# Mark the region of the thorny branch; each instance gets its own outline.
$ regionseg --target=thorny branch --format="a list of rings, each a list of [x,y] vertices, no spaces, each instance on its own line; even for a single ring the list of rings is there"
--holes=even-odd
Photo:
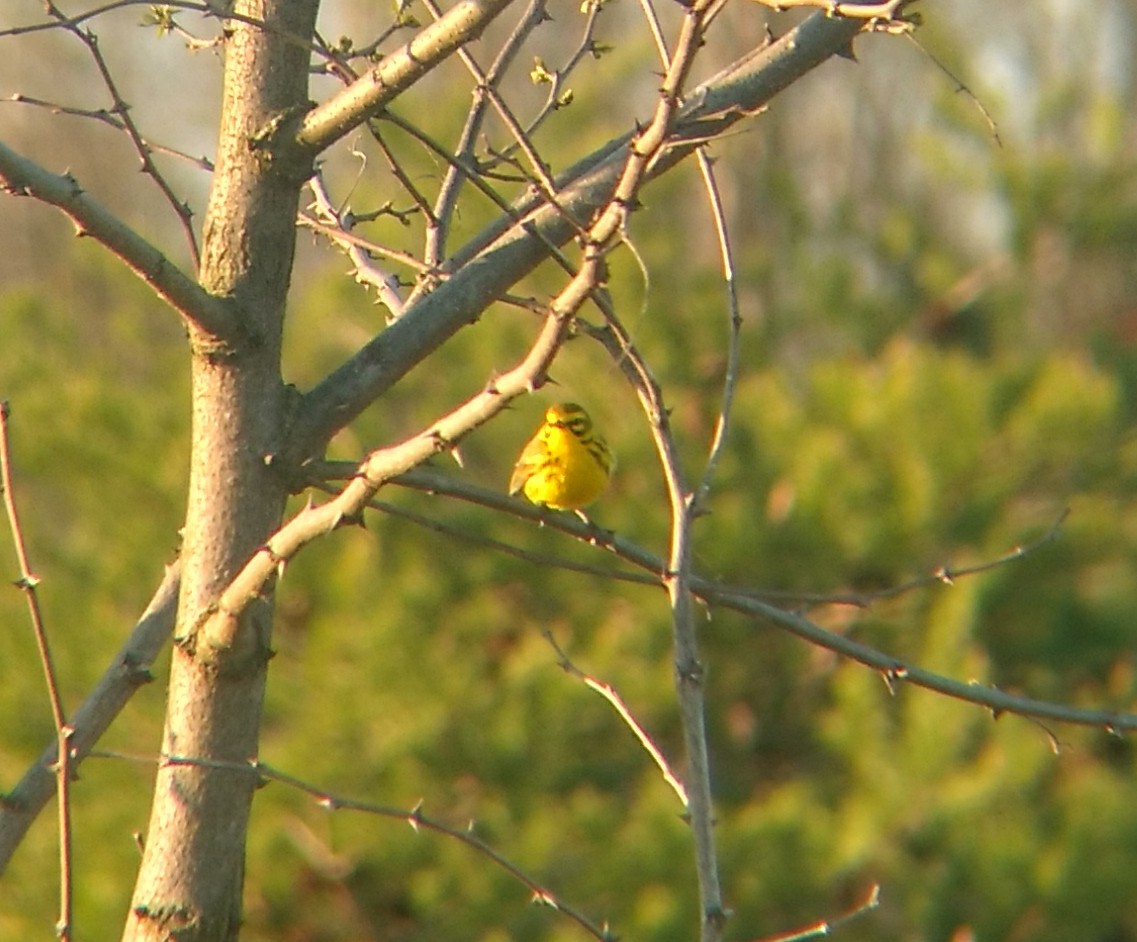
[[[0,486],[21,574],[15,585],[24,593],[43,671],[56,734],[57,757],[56,768],[60,866],[60,901],[56,935],[65,942],[72,937],[72,838],[70,788],[73,771],[73,752],[71,744],[74,730],[66,718],[55,665],[38,596],[39,578],[31,567],[21,525],[14,491],[8,429],[11,410],[7,401],[0,401]]]
[[[48,172],[0,142],[0,190],[14,196],[30,196],[58,208],[74,222],[77,235],[93,238],[116,255],[187,321],[214,337],[231,342],[241,338],[243,329],[230,303],[207,292],[195,281],[187,276],[158,249],[85,192],[79,182],[69,174],[57,175]]]
[[[579,680],[606,700],[630,729],[661,772],[664,780],[673,790],[685,809],[689,803],[685,787],[671,767],[665,756],[627,706],[617,691],[610,685],[584,672],[577,667],[558,644],[550,631],[546,630],[542,633],[557,654],[560,667],[567,673]]]
[[[598,925],[575,907],[477,835],[474,820],[460,828],[425,813],[421,803],[412,808],[398,808],[343,796],[255,759],[243,764],[191,756],[165,755],[158,761],[165,765],[197,766],[230,771],[237,775],[255,776],[260,784],[276,783],[309,796],[328,812],[355,812],[375,817],[404,821],[416,832],[429,831],[458,842],[484,857],[526,888],[530,894],[530,901],[547,907],[562,914],[601,942],[616,942],[607,925]],[[154,759],[101,751],[93,754],[92,758],[113,759],[154,764]]]

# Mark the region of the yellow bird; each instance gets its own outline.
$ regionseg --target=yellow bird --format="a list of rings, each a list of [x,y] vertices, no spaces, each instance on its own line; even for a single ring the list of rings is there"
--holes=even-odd
[[[581,406],[575,403],[559,403],[548,408],[543,424],[521,452],[513,471],[509,486],[509,494],[523,492],[526,498],[535,504],[559,510],[576,510],[596,500],[607,486],[613,464],[612,456],[604,440],[595,430],[591,418]]]

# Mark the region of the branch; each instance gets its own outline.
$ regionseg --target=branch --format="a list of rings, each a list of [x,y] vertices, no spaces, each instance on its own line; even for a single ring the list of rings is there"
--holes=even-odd
[[[867,20],[874,23],[889,24],[908,24],[901,15],[905,7],[912,4],[915,0],[883,0],[883,2],[846,2],[846,0],[755,0],[753,1],[779,12],[794,8],[803,7],[822,9],[827,16]]]
[[[383,58],[381,62],[344,90],[308,113],[294,143],[309,156],[313,157],[385,108],[392,100],[468,42],[477,38],[491,21],[514,0],[461,0],[445,16],[423,29],[399,50]]]
[[[599,694],[609,703],[632,732],[660,771],[665,782],[675,793],[686,810],[689,801],[686,790],[682,782],[675,774],[665,756],[627,706],[620,695],[611,685],[585,673],[576,666],[558,644],[550,631],[546,629],[542,634],[557,654],[559,666],[567,673],[580,681]]]
[[[225,588],[215,604],[207,608],[191,639],[202,657],[199,637],[208,646],[207,661],[216,652],[226,652],[233,644],[244,612],[268,587],[273,579],[307,544],[345,525],[360,522],[366,504],[386,482],[443,451],[452,450],[462,437],[506,408],[512,400],[543,384],[547,370],[566,339],[576,312],[593,290],[602,272],[601,258],[593,258],[553,301],[543,328],[526,356],[511,370],[496,379],[486,389],[403,443],[371,452],[358,469],[355,477],[336,498],[320,506],[308,505],[269,538]]]
[[[474,143],[484,124],[487,102],[485,95],[477,94],[468,112],[453,155],[438,193],[432,215],[434,223],[427,228],[424,258],[430,265],[439,265],[444,257],[450,229],[460,192],[469,172],[461,168],[474,166]],[[487,86],[497,86],[529,36],[540,24],[549,20],[545,0],[529,0],[528,7],[510,35],[502,45],[486,76]]]
[[[93,60],[104,85],[111,98],[112,104],[111,112],[116,115],[140,160],[142,172],[150,176],[178,218],[189,247],[195,270],[200,264],[200,251],[191,222],[193,212],[187,203],[179,199],[153,160],[150,149],[144,140],[130,113],[130,107],[120,94],[118,86],[102,53],[97,35],[91,30],[84,30],[70,20],[50,1],[46,6],[49,14],[69,33],[82,43]]]
[[[235,311],[228,301],[209,294],[195,281],[187,276],[158,249],[86,193],[71,174],[55,175],[0,143],[0,190],[12,196],[29,196],[58,208],[74,222],[77,235],[93,238],[119,258],[180,314],[187,323],[220,341],[230,343],[239,339],[242,328]]]
[[[740,357],[742,321],[734,272],[733,254],[722,200],[712,163],[704,149],[699,149],[697,157],[717,237],[727,296],[728,334],[726,365],[717,421],[704,468],[692,498],[692,507],[695,512],[700,512],[708,497],[713,477],[725,447],[726,435],[730,422],[737,386]]]
[[[433,832],[455,840],[483,856],[527,888],[531,902],[547,906],[565,916],[601,942],[616,942],[606,925],[598,926],[578,909],[560,897],[475,834],[473,820],[460,829],[424,814],[421,802],[409,810],[341,796],[256,759],[245,762],[236,762],[200,757],[176,755],[163,755],[159,763],[168,766],[187,766],[229,771],[238,775],[255,776],[259,785],[275,782],[309,796],[328,812],[353,811],[372,816],[405,821],[417,834],[420,830]],[[99,752],[97,758],[118,759],[154,764],[154,760],[111,752]]]
[[[835,918],[819,921],[805,927],[773,936],[765,936],[753,942],[807,942],[807,940],[830,937],[846,925],[878,907],[880,903],[880,888],[878,884],[872,884],[863,900]]]
[[[759,596],[772,594],[767,591],[724,584],[694,573],[689,584],[692,592],[709,605],[717,605],[756,619],[764,620],[807,641],[878,671],[893,687],[901,681],[990,709],[995,716],[1006,713],[1104,729],[1112,732],[1137,731],[1137,714],[1100,709],[1085,709],[1014,695],[974,682],[961,682],[906,663],[894,656],[824,629],[807,619],[762,600]],[[628,539],[571,514],[543,510],[512,497],[434,472],[418,470],[399,479],[398,483],[430,493],[458,498],[533,521],[611,554],[648,574],[652,586],[663,586],[667,561]],[[936,584],[950,587],[955,579],[978,574],[1023,558],[1053,538],[1054,527],[1036,541],[1015,548],[994,560],[967,568],[938,567],[931,575],[905,583],[898,590],[881,593],[888,596]],[[346,474],[347,463],[333,462],[313,467],[331,472],[329,478]],[[837,596],[834,604],[866,605],[866,599],[860,596],[848,598]],[[605,573],[603,577],[640,582],[624,573]]]
[[[118,131],[125,132],[128,127],[117,114],[105,108],[90,109],[68,106],[19,93],[12,93],[6,100],[14,103],[27,105],[48,110],[53,114],[59,114],[88,119],[102,123]],[[195,156],[171,146],[144,138],[139,138],[142,145],[150,152],[161,154],[189,163],[199,170],[210,173],[215,169],[212,161],[205,155]]]
[[[399,294],[399,283],[395,276],[379,269],[359,240],[351,239],[351,232],[357,218],[349,211],[341,212],[332,203],[321,175],[318,170],[307,183],[314,196],[312,208],[322,220],[326,221],[326,227],[320,230],[340,246],[353,265],[353,277],[357,283],[370,286],[375,289],[379,302],[385,305],[389,311],[388,320],[398,319],[403,310],[403,301]],[[302,225],[307,224],[307,218],[300,214],[297,222]]]
[[[176,562],[166,570],[163,580],[131,634],[91,692],[71,717],[70,726],[73,731],[70,742],[75,768],[88,754],[138,688],[150,680],[149,669],[173,631],[180,578],[180,568]],[[57,745],[52,742],[25,773],[15,788],[0,800],[0,875],[4,871],[14,852],[38,814],[56,792],[56,775],[51,771],[57,760]]]
[[[13,487],[8,431],[9,405],[7,401],[0,401],[0,484],[21,575],[15,584],[25,596],[44,674],[56,735],[57,761],[53,770],[58,789],[58,810],[60,873],[60,912],[56,927],[57,937],[66,942],[72,938],[73,906],[72,879],[72,825],[70,795],[72,760],[71,740],[74,731],[67,721],[60,692],[55,664],[51,651],[37,589],[41,581],[31,567],[24,539]]]
[[[589,219],[610,199],[627,157],[631,135],[624,135],[595,151],[558,179],[557,209],[537,199],[522,202],[475,238],[448,264],[454,275],[430,293],[410,304],[401,319],[379,334],[305,396],[281,456],[289,475],[321,450],[334,434],[461,328],[475,322],[483,310],[549,256],[549,245],[562,245],[579,233],[565,218]],[[756,49],[686,97],[689,104],[680,110],[668,141],[647,169],[647,179],[657,177],[701,145],[745,118],[802,75],[847,47],[862,23],[816,13],[774,43]]]

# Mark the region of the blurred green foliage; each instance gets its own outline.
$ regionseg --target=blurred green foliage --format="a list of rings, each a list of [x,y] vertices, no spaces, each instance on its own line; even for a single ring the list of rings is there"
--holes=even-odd
[[[984,563],[1044,534],[1067,507],[1071,512],[1056,538],[1016,563],[860,609],[790,600],[820,623],[939,672],[1069,704],[1134,709],[1137,591],[1137,360],[1133,329],[1134,167],[1115,124],[1133,118],[1073,89],[1038,108],[1039,134],[995,147],[975,113],[946,95],[901,161],[920,184],[916,195],[855,187],[819,218],[805,179],[783,160],[724,160],[721,171],[735,188],[735,244],[745,318],[735,417],[694,553],[702,573],[792,594],[880,590],[936,570]],[[681,735],[674,705],[667,602],[662,592],[549,568],[379,514],[364,531],[340,532],[299,556],[283,580],[261,755],[266,762],[338,796],[423,814],[474,833],[564,900],[629,940],[691,939],[697,920],[690,842],[676,799],[612,709],[559,666],[541,632],[550,630],[578,666],[614,686],[665,752],[678,761]],[[1101,730],[1052,728],[901,686],[893,695],[877,675],[728,612],[709,611],[703,632],[723,880],[734,938],[753,938],[840,914],[881,883],[882,907],[840,930],[848,940],[1137,940],[1137,796],[1131,743]],[[160,303],[92,249],[62,251],[58,283],[12,288],[0,295],[0,395],[12,402],[17,491],[69,706],[90,688],[175,553],[186,466],[187,372],[183,337]],[[581,939],[582,933],[481,854],[402,819],[325,809],[309,795],[273,782],[258,795],[248,856],[248,940]],[[653,186],[632,233],[650,268],[650,283],[626,254],[613,256],[612,295],[664,387],[691,476],[698,474],[718,410],[727,327],[714,253],[690,175]],[[660,474],[633,396],[599,349],[583,336],[571,342],[554,372],[557,382],[465,442],[462,468],[439,458],[437,469],[497,488],[547,400],[571,396],[589,405],[620,456],[612,491],[594,508],[597,521],[661,553],[667,536]],[[78,937],[112,937],[128,905],[163,709],[161,668],[106,738],[116,757],[89,760],[75,789]],[[530,315],[494,307],[333,442],[332,455],[349,458],[415,431],[511,364],[533,332]],[[381,326],[383,314],[333,263],[299,280],[285,349],[288,378],[306,389]],[[52,734],[21,597],[0,594],[0,789],[9,787]],[[55,917],[54,828],[44,814],[4,878],[0,939],[45,937]],[[607,556],[485,509],[390,488],[380,496],[461,531],[603,567]],[[987,200],[1002,238],[994,254],[971,247],[948,224],[954,190]],[[1088,152],[1040,145],[1089,108],[1094,130]],[[756,131],[775,143],[788,133],[776,110]],[[0,540],[0,563],[15,573],[9,542]]]

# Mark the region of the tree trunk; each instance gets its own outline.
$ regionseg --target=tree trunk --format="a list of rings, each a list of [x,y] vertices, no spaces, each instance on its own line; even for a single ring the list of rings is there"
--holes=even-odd
[[[240,325],[235,337],[221,338],[191,331],[193,440],[180,598],[163,751],[144,855],[124,939],[220,940],[236,938],[240,924],[244,850],[251,798],[258,779],[247,763],[257,755],[259,726],[272,624],[272,599],[268,596],[249,607],[227,646],[211,644],[200,630],[227,581],[279,525],[287,489],[268,459],[280,449],[288,407],[279,363],[285,302],[294,252],[294,224],[302,175],[273,163],[263,144],[266,132],[299,117],[306,103],[308,59],[318,0],[239,0],[236,12],[265,21],[266,29],[235,22],[226,50],[224,103],[216,172],[204,226],[201,283],[216,296],[229,299]]]

